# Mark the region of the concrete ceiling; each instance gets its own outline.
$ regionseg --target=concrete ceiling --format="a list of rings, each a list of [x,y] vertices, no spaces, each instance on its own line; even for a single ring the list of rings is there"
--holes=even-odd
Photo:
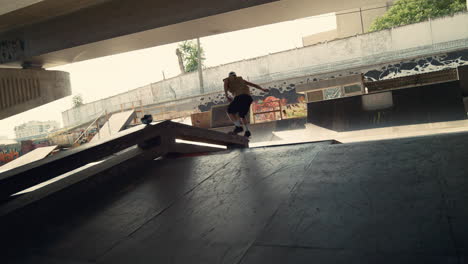
[[[12,0],[0,0],[11,3],[0,7],[0,33],[17,29],[28,25],[35,24],[60,16],[72,13],[85,8],[104,3],[111,0]]]
[[[8,0],[0,0],[0,15],[1,15],[20,9],[34,4],[40,2],[44,0],[14,0],[16,1]]]
[[[216,0],[138,0],[44,0],[0,16],[0,31],[4,31],[0,37],[0,41],[7,40],[22,39],[25,47],[22,59],[5,63],[4,66],[18,67],[24,60],[49,67],[145,48],[201,37],[274,23],[374,4],[381,0]]]

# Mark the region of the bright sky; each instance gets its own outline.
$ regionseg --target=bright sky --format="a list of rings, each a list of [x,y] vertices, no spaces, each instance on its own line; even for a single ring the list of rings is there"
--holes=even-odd
[[[83,96],[85,103],[94,101],[143,86],[163,79],[163,70],[167,79],[180,74],[177,57],[175,51],[178,43],[166,45],[75,63],[48,69],[70,72],[73,95],[79,94]],[[302,47],[302,37],[325,31],[336,29],[336,20],[334,14],[326,14],[318,16],[238,31],[201,38],[201,44],[205,51],[205,66],[210,67],[290,49]],[[14,139],[13,127],[32,120],[42,121],[51,120],[59,121],[62,125],[61,112],[71,108],[71,96],[56,101],[19,114],[0,121],[0,136],[7,136]]]

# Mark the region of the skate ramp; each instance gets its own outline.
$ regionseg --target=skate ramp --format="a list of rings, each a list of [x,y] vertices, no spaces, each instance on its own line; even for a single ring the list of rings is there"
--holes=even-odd
[[[93,167],[83,175],[73,176],[79,178],[78,182],[72,181],[72,184],[87,180],[87,177],[100,179],[101,176],[106,177],[108,170],[114,170],[120,175],[119,166],[126,167],[125,165],[139,166],[146,161],[150,161],[165,155],[189,155],[200,154],[234,148],[248,148],[248,141],[245,137],[231,135],[169,121],[155,124],[137,126],[120,132],[105,140],[83,145],[78,147],[41,160],[0,173],[0,203],[12,199],[12,195],[61,176],[76,169],[82,168],[91,163],[101,162],[107,160],[103,166]],[[126,155],[120,155],[123,151]],[[70,187],[65,184],[64,188]],[[26,203],[31,200],[26,199]]]
[[[99,129],[99,133],[98,133],[92,138],[90,142],[92,143],[110,138],[111,136],[116,134],[120,131],[124,129],[135,117],[135,112],[136,111],[133,110],[119,113],[112,114],[112,115],[106,123]]]
[[[284,131],[274,131],[273,134],[282,140],[254,143],[250,147],[282,144],[303,143],[314,141],[335,140],[343,143],[362,142],[367,141],[386,140],[400,138],[408,138],[418,136],[427,136],[440,134],[468,132],[468,120],[461,120],[457,121],[439,122],[412,125],[378,128],[344,132],[339,132],[308,123],[305,125],[305,129],[290,130]]]
[[[54,146],[43,147],[37,148],[14,160],[2,166],[0,166],[0,173],[31,163],[42,159],[46,157],[53,151],[58,147],[56,145]]]
[[[152,161],[128,171],[120,171],[121,177],[104,182],[78,197],[56,197],[61,203],[41,214],[40,207],[36,208],[34,221],[19,221],[0,225],[9,229],[2,238],[9,243],[4,246],[6,263],[89,263],[270,263],[463,263],[468,254],[468,214],[464,207],[468,200],[468,162],[468,133],[453,134],[348,144],[315,143],[237,150],[214,155]]]

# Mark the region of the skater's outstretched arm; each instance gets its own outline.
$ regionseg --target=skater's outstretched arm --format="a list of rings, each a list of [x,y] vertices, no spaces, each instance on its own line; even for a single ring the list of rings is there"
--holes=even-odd
[[[261,90],[265,92],[268,92],[269,90],[270,89],[263,88],[260,86],[256,84],[252,83],[248,81],[245,81],[246,84],[257,89]]]

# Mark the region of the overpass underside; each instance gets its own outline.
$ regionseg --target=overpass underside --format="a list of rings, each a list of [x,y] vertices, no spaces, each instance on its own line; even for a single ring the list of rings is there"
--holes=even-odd
[[[381,0],[355,0],[351,1],[331,0],[253,0],[245,1],[229,0],[225,1],[207,0],[195,1],[143,0],[136,2],[129,0],[103,0],[97,1],[45,0],[32,5],[7,13],[0,16],[0,48],[8,49],[10,53],[0,56],[0,63],[12,67],[18,67],[24,62],[45,67],[49,67],[151,47],[185,40],[254,27],[353,8],[371,5]]]
[[[331,1],[315,0],[253,0],[245,1],[229,0],[225,1],[207,0],[196,1],[142,0],[137,2],[130,0],[101,0],[97,1],[49,0],[24,0],[0,7],[0,67],[34,69],[44,76],[43,68],[47,68],[140,49],[201,37],[248,28],[367,5],[378,0]],[[0,72],[0,83],[3,87],[2,98],[15,97],[4,106],[0,106],[1,112],[0,118],[5,118],[71,94],[68,77],[55,83],[56,91],[42,97],[39,104],[30,102],[28,97],[20,94],[21,89],[8,81],[2,82],[13,78],[10,73]],[[22,71],[18,70],[14,75],[21,75]]]

